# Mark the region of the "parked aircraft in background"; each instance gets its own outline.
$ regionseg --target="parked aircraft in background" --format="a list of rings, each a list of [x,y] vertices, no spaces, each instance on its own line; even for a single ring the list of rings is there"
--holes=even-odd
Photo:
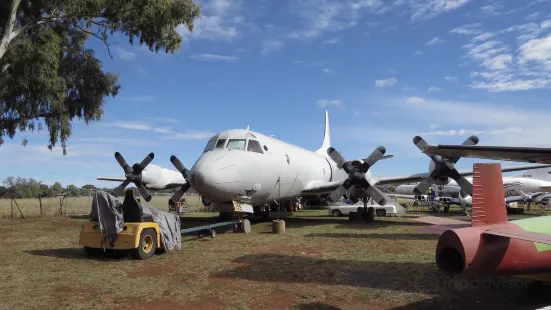
[[[551,281],[551,216],[533,217],[509,222],[503,204],[502,177],[499,164],[487,164],[475,163],[474,168],[474,203],[471,223],[439,217],[424,217],[413,220],[434,225],[420,229],[424,232],[440,235],[436,248],[435,260],[440,271],[449,276],[473,276],[477,277],[492,276],[514,276],[543,281]]]
[[[524,173],[518,176],[503,177],[504,192],[508,193],[521,192],[533,193],[542,192],[551,192],[551,175],[546,172],[551,171],[551,165],[543,165],[542,168],[524,172]],[[461,189],[453,179],[446,185],[431,185],[432,189],[440,196],[459,197]],[[396,187],[394,192],[397,194],[410,195],[415,195],[414,189],[417,185],[411,184],[404,184]],[[466,180],[472,183],[472,177],[465,177]]]
[[[174,155],[169,158],[178,171],[171,170],[150,164],[155,154],[149,154],[142,163],[129,166],[120,153],[116,152],[115,157],[125,172],[125,178],[98,177],[97,180],[119,181],[123,183],[113,190],[115,195],[120,194],[128,184],[133,183],[137,186],[146,201],[151,199],[147,189],[179,188],[169,200],[172,205],[192,186],[203,198],[203,203],[220,212],[252,213],[263,205],[275,203],[302,196],[331,193],[331,200],[335,202],[344,194],[355,200],[371,198],[380,205],[385,205],[390,199],[373,185],[378,184],[396,184],[420,181],[428,177],[435,178],[441,183],[467,175],[472,175],[472,171],[459,172],[449,165],[444,169],[439,165],[430,164],[429,173],[421,173],[408,176],[374,178],[368,170],[379,160],[385,158],[386,149],[382,146],[377,148],[367,159],[347,161],[331,146],[328,115],[326,111],[324,138],[321,148],[316,151],[311,151],[269,136],[249,130],[237,129],[226,130],[215,135],[209,140],[201,156],[189,171]],[[538,168],[542,165],[506,168],[502,171],[518,171]],[[398,204],[393,202],[400,213],[406,211]]]

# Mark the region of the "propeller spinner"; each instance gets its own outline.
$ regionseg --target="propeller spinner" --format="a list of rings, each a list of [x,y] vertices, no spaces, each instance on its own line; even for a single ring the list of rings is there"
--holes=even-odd
[[[458,172],[454,165],[461,157],[445,157],[437,155],[429,156],[434,163],[434,168],[427,177],[414,188],[414,194],[421,195],[427,191],[429,187],[436,183],[438,179],[445,179],[449,177],[456,181],[461,188],[461,196],[465,197],[468,195],[472,196],[473,187],[471,183]],[[415,136],[413,142],[422,152],[428,144],[421,136]],[[479,138],[473,135],[464,141],[462,145],[475,145],[479,142]]]
[[[327,152],[331,159],[337,163],[338,167],[343,169],[348,174],[348,178],[344,181],[342,185],[330,194],[330,199],[333,201],[337,201],[341,196],[345,195],[348,189],[352,186],[365,189],[368,196],[372,198],[380,205],[386,205],[386,197],[379,189],[375,187],[366,179],[365,174],[378,160],[382,159],[386,151],[385,146],[380,146],[374,150],[368,158],[361,161],[356,160],[354,161],[346,161],[340,153],[333,147],[328,148]]]
[[[137,164],[137,163],[130,167],[122,155],[118,152],[115,153],[115,158],[119,164],[123,169],[125,173],[126,180],[124,181],[112,191],[113,195],[117,197],[121,196],[126,186],[131,183],[135,184],[143,198],[148,202],[151,200],[151,196],[147,190],[142,183],[142,172],[151,162],[154,157],[154,153],[148,154],[141,163]]]
[[[178,158],[174,155],[173,154],[170,158],[171,162],[182,175],[186,181],[186,183],[181,186],[171,197],[169,200],[169,204],[172,206],[176,204],[179,200],[190,187],[189,180],[188,182],[189,171]]]

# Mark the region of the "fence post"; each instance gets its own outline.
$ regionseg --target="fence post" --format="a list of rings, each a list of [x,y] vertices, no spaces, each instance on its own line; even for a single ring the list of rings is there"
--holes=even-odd
[[[10,199],[11,205],[11,219],[14,219],[14,215],[13,202],[13,198]]]
[[[43,209],[41,197],[41,194],[39,194],[39,198],[40,212],[40,217],[43,217]]]

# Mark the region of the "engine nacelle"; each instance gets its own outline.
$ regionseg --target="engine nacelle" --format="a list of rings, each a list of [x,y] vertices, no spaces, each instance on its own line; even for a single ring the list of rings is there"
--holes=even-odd
[[[142,172],[142,182],[146,188],[153,189],[165,189],[174,188],[182,185],[185,181],[183,177],[179,172],[175,171],[165,168],[156,165],[150,164]]]

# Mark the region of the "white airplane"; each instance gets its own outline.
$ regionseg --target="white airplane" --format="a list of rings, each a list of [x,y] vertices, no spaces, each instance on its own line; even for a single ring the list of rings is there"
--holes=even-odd
[[[112,191],[116,196],[120,195],[126,186],[132,182],[137,186],[146,201],[151,199],[147,189],[163,189],[180,187],[168,201],[173,205],[191,187],[203,197],[203,203],[220,212],[253,213],[255,207],[308,195],[330,194],[331,200],[335,202],[347,193],[352,200],[371,198],[380,205],[385,205],[389,198],[373,185],[382,184],[410,183],[434,176],[440,180],[449,179],[449,174],[458,175],[472,175],[472,171],[459,172],[453,168],[435,170],[432,164],[428,173],[421,173],[408,176],[374,178],[368,170],[379,160],[385,158],[386,149],[381,145],[367,158],[363,160],[346,161],[331,145],[328,114],[326,110],[324,139],[321,147],[315,151],[308,150],[261,133],[242,129],[233,129],[220,132],[209,139],[203,153],[189,171],[173,154],[170,159],[178,171],[171,170],[154,165],[149,165],[155,154],[149,154],[142,163],[130,167],[119,153],[115,153],[115,157],[125,172],[125,178],[98,177],[97,180],[120,181],[124,182]],[[503,171],[518,171],[539,168],[541,165],[504,168]],[[404,212],[403,208],[397,203],[393,203],[399,212]]]

